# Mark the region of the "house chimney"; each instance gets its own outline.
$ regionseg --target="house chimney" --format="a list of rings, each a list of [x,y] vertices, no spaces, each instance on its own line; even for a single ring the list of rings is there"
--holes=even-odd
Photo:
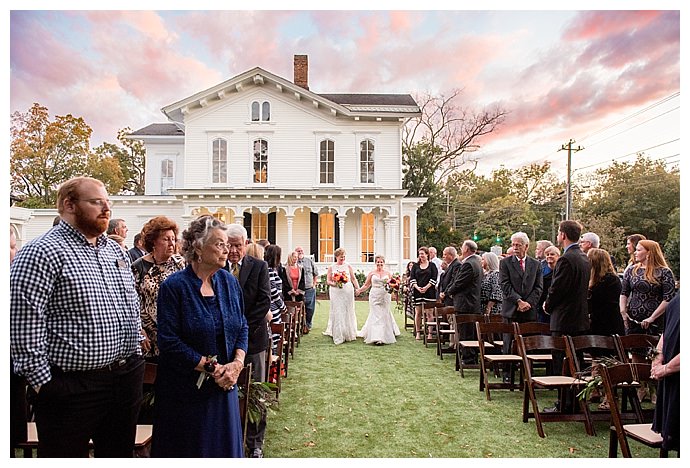
[[[294,84],[303,88],[309,91],[308,80],[308,55],[294,55]]]

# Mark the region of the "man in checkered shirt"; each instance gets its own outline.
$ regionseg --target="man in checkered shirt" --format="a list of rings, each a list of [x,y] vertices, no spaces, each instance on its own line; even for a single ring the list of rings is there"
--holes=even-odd
[[[62,219],[59,224],[21,249],[10,269],[10,346],[15,372],[25,377],[29,385],[29,399],[34,404],[39,442],[38,457],[84,457],[89,455],[89,440],[93,441],[94,455],[98,457],[132,457],[137,419],[142,399],[144,363],[141,355],[139,306],[128,256],[116,243],[104,235],[111,215],[111,204],[103,183],[95,179],[80,177],[65,182],[58,190],[57,208]]]

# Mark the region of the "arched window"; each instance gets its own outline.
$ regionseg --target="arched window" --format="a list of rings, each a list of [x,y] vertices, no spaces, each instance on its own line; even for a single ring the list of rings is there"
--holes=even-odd
[[[253,183],[267,183],[268,173],[268,142],[263,139],[256,139],[253,144],[253,164],[254,174]]]
[[[219,138],[214,140],[213,139],[212,159],[213,183],[227,183],[227,141],[223,139]]]
[[[173,161],[169,159],[164,159],[161,163],[161,194],[168,194],[168,189],[173,188],[174,184],[174,168]]]
[[[374,262],[374,242],[375,228],[374,223],[375,221],[373,213],[363,213],[361,216],[361,262]]]
[[[334,141],[328,139],[320,141],[320,183],[325,184],[330,184],[334,183]]]
[[[262,121],[266,122],[270,121],[270,104],[267,100],[262,103],[258,101],[253,101],[251,105],[251,121],[255,122]]]
[[[360,141],[360,179],[361,183],[374,183],[374,141],[367,139]]]

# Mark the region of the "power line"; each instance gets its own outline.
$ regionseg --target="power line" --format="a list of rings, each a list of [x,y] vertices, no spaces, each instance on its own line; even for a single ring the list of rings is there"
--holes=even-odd
[[[594,143],[588,145],[588,148],[592,148],[591,147],[608,140],[633,129],[665,115],[678,109],[681,106],[678,106],[665,112],[657,115],[651,118],[641,122],[635,125],[603,139]]]
[[[680,140],[680,138],[672,140],[662,143],[646,148],[637,150],[633,152],[620,156],[613,158],[610,160],[581,167],[573,170],[573,172],[588,168],[593,167],[600,165],[609,163],[613,161],[641,153],[645,151],[676,142]]]

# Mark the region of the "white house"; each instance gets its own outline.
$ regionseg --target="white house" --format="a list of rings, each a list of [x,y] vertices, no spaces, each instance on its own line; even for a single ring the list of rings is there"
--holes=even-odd
[[[347,251],[347,260],[356,267],[369,271],[375,254],[383,254],[390,268],[399,271],[406,260],[416,257],[416,212],[426,198],[406,198],[402,185],[401,130],[407,119],[421,114],[411,95],[383,94],[317,94],[309,89],[307,55],[295,55],[294,60],[294,78],[292,82],[257,67],[210,88],[162,108],[170,123],[155,123],[135,131],[130,137],[144,142],[146,150],[145,196],[113,196],[113,217],[125,219],[130,230],[127,244],[152,216],[164,215],[176,220],[182,229],[198,214],[210,213],[229,223],[243,223],[252,239],[266,239],[289,251],[299,244],[319,262],[332,262],[334,249],[342,245]],[[50,228],[56,210],[33,210],[34,229],[22,224],[18,229],[23,242]]]

